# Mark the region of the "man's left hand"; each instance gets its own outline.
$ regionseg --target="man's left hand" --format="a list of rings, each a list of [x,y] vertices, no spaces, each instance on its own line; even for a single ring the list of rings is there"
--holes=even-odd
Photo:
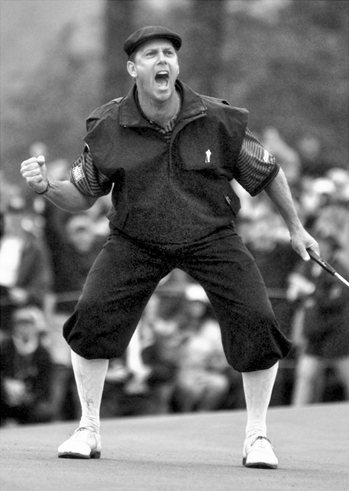
[[[319,245],[315,239],[303,228],[300,228],[290,233],[291,239],[292,248],[306,261],[310,260],[310,257],[307,251],[308,248],[313,249],[319,256],[320,254]]]

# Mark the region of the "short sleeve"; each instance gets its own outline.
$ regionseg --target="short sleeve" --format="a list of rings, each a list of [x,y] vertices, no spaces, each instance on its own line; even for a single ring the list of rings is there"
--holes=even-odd
[[[77,188],[81,193],[96,198],[109,194],[112,188],[113,182],[98,170],[93,161],[91,155],[87,146],[86,146],[81,156],[72,166],[70,172],[70,180]]]
[[[237,182],[252,196],[259,194],[275,177],[278,173],[280,168],[275,159],[252,134],[247,128],[238,159],[237,168],[234,176]]]

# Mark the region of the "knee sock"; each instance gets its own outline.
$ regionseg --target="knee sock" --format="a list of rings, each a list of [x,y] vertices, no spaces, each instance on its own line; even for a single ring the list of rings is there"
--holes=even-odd
[[[243,382],[247,411],[246,438],[256,435],[266,436],[267,429],[266,422],[267,411],[278,369],[278,363],[277,363],[269,369],[252,372],[246,372],[242,373]]]
[[[99,434],[100,422],[100,408],[104,384],[106,374],[108,367],[109,361],[105,359],[98,359],[88,360],[71,351],[72,362],[77,388],[81,406],[82,414],[80,422],[80,427],[91,427]]]

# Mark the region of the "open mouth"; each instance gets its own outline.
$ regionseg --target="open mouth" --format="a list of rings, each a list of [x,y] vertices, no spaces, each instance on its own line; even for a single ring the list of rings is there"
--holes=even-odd
[[[155,80],[158,86],[162,88],[168,86],[169,78],[169,73],[166,71],[161,71],[157,73],[155,77]]]

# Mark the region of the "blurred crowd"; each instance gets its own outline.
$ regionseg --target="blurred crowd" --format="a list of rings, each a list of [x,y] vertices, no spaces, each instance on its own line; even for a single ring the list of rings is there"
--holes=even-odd
[[[109,197],[100,199],[89,212],[70,214],[57,208],[42,197],[11,184],[1,174],[1,225],[0,261],[1,317],[0,335],[1,355],[1,425],[61,421],[79,418],[80,412],[68,346],[62,336],[62,325],[72,312],[81,292],[90,267],[106,240],[108,229],[106,214],[110,205]],[[147,306],[137,329],[123,358],[111,360],[105,384],[101,413],[102,418],[164,413],[206,411],[245,408],[241,376],[227,364],[221,343],[220,329],[204,290],[183,271],[175,270],[162,280]],[[240,186],[235,188],[243,204],[236,226],[258,264],[267,286],[270,300],[284,333],[293,340],[294,348],[288,357],[281,362],[271,405],[296,405],[349,399],[349,288],[312,261],[303,262],[292,249],[284,222],[264,193],[252,199]],[[321,176],[307,173],[307,158],[311,158],[315,142],[303,141],[303,153],[289,147],[274,128],[267,128],[260,139],[282,165],[288,178],[301,220],[320,243],[322,256],[345,278],[349,278],[349,170],[333,167]],[[53,178],[64,179],[68,177],[70,164],[63,160],[48,162],[49,173]],[[30,149],[33,156],[46,151],[36,144]]]

